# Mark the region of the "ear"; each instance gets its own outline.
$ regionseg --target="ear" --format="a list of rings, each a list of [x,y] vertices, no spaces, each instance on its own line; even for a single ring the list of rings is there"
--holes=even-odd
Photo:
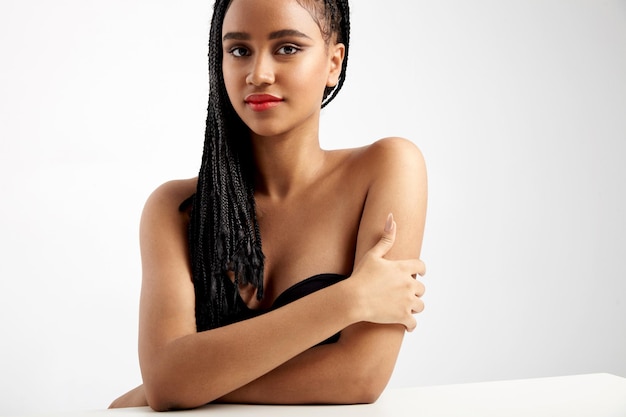
[[[337,85],[341,71],[345,54],[345,45],[342,43],[336,43],[336,44],[329,46],[330,68],[326,86],[329,87],[333,87]]]

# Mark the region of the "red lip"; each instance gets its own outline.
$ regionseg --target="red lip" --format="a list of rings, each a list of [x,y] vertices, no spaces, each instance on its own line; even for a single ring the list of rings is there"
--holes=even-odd
[[[272,95],[266,94],[252,94],[248,96],[247,96],[245,100],[246,103],[254,103],[256,104],[268,102],[277,102],[282,101],[282,99],[278,97]]]
[[[278,106],[284,99],[271,95],[267,94],[251,94],[244,99],[245,103],[249,105],[253,111],[263,111]]]

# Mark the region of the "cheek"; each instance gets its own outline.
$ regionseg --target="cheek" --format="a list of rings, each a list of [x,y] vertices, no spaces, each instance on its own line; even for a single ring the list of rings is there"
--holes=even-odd
[[[293,68],[288,72],[291,82],[301,89],[310,91],[311,94],[318,94],[322,95],[326,86],[328,75],[328,67],[325,62],[318,59],[310,59],[302,62],[297,68]]]

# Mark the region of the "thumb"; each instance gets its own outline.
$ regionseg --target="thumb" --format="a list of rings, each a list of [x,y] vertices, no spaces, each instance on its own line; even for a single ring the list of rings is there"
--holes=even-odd
[[[371,252],[378,257],[382,257],[387,254],[393,245],[395,240],[396,232],[396,224],[391,213],[387,216],[387,219],[383,233],[379,241],[372,247]]]

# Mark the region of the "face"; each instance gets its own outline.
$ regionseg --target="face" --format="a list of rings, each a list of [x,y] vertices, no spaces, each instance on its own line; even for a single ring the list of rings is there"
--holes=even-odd
[[[319,122],[319,115],[325,87],[336,85],[341,69],[344,51],[343,45],[324,41],[320,28],[307,9],[303,8],[296,0],[233,0],[224,18],[222,35],[224,56],[222,64],[225,84],[229,98],[235,110],[252,132],[260,136],[275,136],[287,133],[297,128],[316,127]]]

